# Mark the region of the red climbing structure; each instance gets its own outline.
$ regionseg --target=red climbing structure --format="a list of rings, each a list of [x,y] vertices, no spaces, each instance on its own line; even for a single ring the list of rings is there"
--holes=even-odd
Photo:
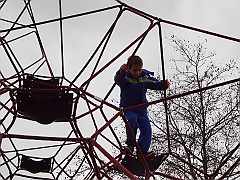
[[[86,179],[95,178],[99,179],[126,176],[132,179],[137,179],[137,176],[143,176],[147,179],[153,177],[176,179],[180,178],[165,173],[158,170],[159,166],[170,156],[179,159],[183,164],[188,162],[171,151],[171,144],[169,139],[168,151],[151,160],[145,160],[142,155],[139,159],[125,155],[122,150],[123,141],[114,128],[124,122],[129,129],[124,113],[126,110],[163,102],[173,99],[240,81],[239,77],[231,80],[200,89],[194,90],[188,92],[167,97],[165,92],[162,99],[124,109],[120,108],[109,99],[116,86],[113,81],[106,92],[101,94],[91,90],[92,85],[97,90],[108,84],[102,81],[100,85],[98,78],[108,69],[124,55],[136,53],[144,42],[144,40],[152,30],[158,29],[159,49],[161,60],[163,78],[165,78],[164,56],[161,26],[163,23],[207,34],[239,43],[239,39],[169,21],[153,16],[121,2],[117,0],[115,6],[64,16],[62,1],[58,0],[59,17],[40,21],[35,20],[34,12],[31,1],[22,0],[22,9],[14,19],[0,18],[1,23],[6,23],[5,29],[1,28],[0,33],[1,65],[0,74],[0,118],[0,179],[24,178],[35,179],[73,179],[78,177]],[[65,55],[64,33],[65,21],[71,20],[75,18],[80,19],[86,16],[95,16],[110,11],[116,12],[116,17],[96,48],[88,60],[82,60],[82,68],[71,78],[67,76],[65,65],[68,61]],[[118,27],[117,24],[126,13],[134,14],[144,19],[148,24],[147,28],[124,48],[116,53],[112,58],[103,57],[107,50],[107,45],[111,42],[111,38]],[[60,49],[58,52],[62,71],[56,75],[52,67],[54,63],[49,59],[41,33],[41,26],[49,26],[56,22],[59,26]],[[30,36],[36,40],[32,44],[36,45],[41,53],[39,57],[26,62],[23,58],[18,56],[18,52],[25,48],[19,44]],[[239,151],[239,143],[219,166],[219,169],[227,163],[233,153]],[[226,177],[239,163],[240,159],[238,158],[220,178]],[[0,4],[1,11],[7,10],[9,1],[3,0]],[[190,165],[197,171],[211,178],[214,174],[205,174],[202,170]],[[23,16],[28,16],[28,22],[20,21]],[[168,119],[166,118],[167,133],[169,138],[169,133]],[[86,75],[86,71],[91,73]]]

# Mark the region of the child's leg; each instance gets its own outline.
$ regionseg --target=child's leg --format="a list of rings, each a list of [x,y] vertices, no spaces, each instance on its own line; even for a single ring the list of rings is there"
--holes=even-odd
[[[151,144],[152,132],[152,130],[149,118],[148,117],[147,113],[143,114],[141,114],[138,119],[138,123],[140,131],[140,135],[138,141],[139,146],[142,151],[143,155],[145,155],[147,154]]]
[[[136,137],[136,135],[138,126],[137,121],[137,117],[135,113],[131,111],[128,111],[123,114],[126,116],[126,117],[133,132],[135,139]],[[133,141],[128,130],[126,130],[127,137],[126,144],[129,146],[133,147],[135,146]]]

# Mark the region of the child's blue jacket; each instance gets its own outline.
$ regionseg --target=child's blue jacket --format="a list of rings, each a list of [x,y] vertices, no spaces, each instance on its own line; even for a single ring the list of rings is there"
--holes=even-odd
[[[120,72],[120,70],[117,71],[114,78],[115,81],[120,88],[121,91],[120,96],[120,107],[127,107],[137,105],[142,103],[146,103],[147,101],[146,95],[147,89],[156,90],[164,90],[164,82],[153,77],[154,73],[147,70],[143,69],[139,78],[135,79],[131,75],[128,71],[124,72],[122,76],[120,77],[119,78]],[[145,109],[148,107],[144,108]]]

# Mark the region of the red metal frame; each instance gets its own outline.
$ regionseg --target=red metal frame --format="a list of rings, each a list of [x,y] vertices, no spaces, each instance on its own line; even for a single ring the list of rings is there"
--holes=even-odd
[[[33,15],[30,1],[24,1],[25,5],[23,11],[27,11],[33,23],[25,25],[19,25],[17,20],[21,17],[21,13],[12,24],[11,28],[0,30],[1,33],[5,33],[4,37],[0,37],[0,46],[6,53],[16,72],[10,77],[3,77],[2,72],[0,82],[1,84],[0,95],[5,95],[9,93],[9,99],[5,102],[0,102],[0,109],[7,111],[2,119],[0,125],[5,131],[0,133],[0,149],[1,157],[0,168],[5,167],[9,173],[7,176],[1,175],[3,179],[12,178],[15,176],[20,176],[28,178],[37,179],[41,177],[22,174],[18,164],[13,166],[13,160],[20,158],[20,151],[14,145],[13,139],[60,142],[55,147],[59,148],[53,157],[53,169],[49,172],[53,179],[57,179],[62,175],[66,176],[69,178],[74,178],[80,170],[82,166],[87,165],[91,169],[86,177],[96,177],[100,179],[104,177],[111,178],[109,172],[115,167],[129,178],[134,179],[138,178],[134,175],[119,162],[122,156],[122,146],[116,134],[111,128],[111,125],[121,116],[129,131],[131,131],[124,114],[125,111],[162,102],[165,102],[165,108],[168,100],[185,96],[195,93],[218,87],[232,83],[239,82],[240,78],[235,79],[217,84],[207,87],[172,96],[166,97],[166,91],[163,99],[150,102],[127,108],[122,109],[107,101],[107,97],[112,91],[116,84],[114,84],[105,97],[100,98],[87,91],[88,84],[100,74],[129,49],[139,42],[137,48],[139,48],[143,40],[153,28],[158,27],[159,31],[161,59],[161,63],[163,68],[163,76],[165,80],[163,45],[161,34],[161,23],[165,23],[218,37],[232,41],[239,42],[238,38],[231,37],[204,30],[199,29],[166,20],[153,16],[130,6],[118,0],[116,0],[118,5],[64,17],[62,17],[62,9],[61,0],[59,2],[60,17],[36,23]],[[107,11],[113,9],[120,9],[116,19],[92,55],[93,58],[99,50],[101,46],[105,47],[116,27],[117,22],[125,11],[131,12],[144,18],[149,21],[149,27],[143,33],[97,71],[93,70],[92,75],[80,85],[74,84],[91,61],[91,57],[76,76],[73,81],[68,80],[64,72],[64,59],[63,26],[62,21],[91,14]],[[55,92],[66,91],[75,93],[74,99],[73,114],[71,120],[66,123],[69,123],[72,130],[67,137],[40,136],[20,134],[11,134],[11,129],[15,122],[16,118],[28,119],[16,111],[16,91],[27,92]],[[49,24],[55,22],[60,22],[61,42],[62,80],[70,84],[67,86],[51,89],[30,89],[19,87],[26,74],[25,71],[32,67],[38,66],[33,74],[41,67],[46,64],[51,77],[55,77],[44,50],[40,35],[37,27],[44,24]],[[39,47],[43,56],[31,64],[24,68],[21,65],[8,44],[31,34],[34,34],[38,40]],[[106,123],[96,128],[96,131],[89,137],[83,137],[79,125],[79,120],[88,115],[92,115],[97,110],[100,110],[104,119],[106,119]],[[102,145],[97,142],[98,137],[103,136],[103,132],[109,127],[114,136],[117,143],[111,142],[118,150],[118,154],[113,155]],[[169,155],[192,167],[199,172],[209,177],[214,176],[224,164],[228,161],[232,154],[239,149],[239,144],[236,146],[225,160],[214,173],[208,174],[190,164],[179,156],[171,151],[170,139],[168,145]],[[158,176],[173,179],[180,179],[175,177],[157,171],[153,172],[149,172],[148,166],[142,154],[140,153],[143,164],[147,172],[144,178],[148,179],[154,176]],[[82,153],[81,162],[74,174],[67,170],[74,158],[78,153]],[[68,153],[62,161],[58,162],[56,157],[65,146],[71,145],[71,143],[76,145],[73,151]],[[16,31],[29,28],[30,32],[10,40],[5,40],[10,32]],[[9,152],[3,149],[3,140],[8,139],[12,146],[15,153],[14,157],[8,156]],[[88,106],[89,110],[77,115],[78,102],[81,98]],[[106,106],[117,112],[111,118],[107,119],[101,107]],[[225,173],[222,178],[226,177],[238,164],[240,160],[239,157],[234,164]],[[13,116],[12,120],[9,125],[4,125],[10,115]],[[99,156],[99,151],[104,157],[108,160],[102,160]],[[170,135],[168,130],[167,135],[169,140]],[[135,142],[137,149],[140,150],[136,142]],[[169,128],[168,121],[166,121],[167,127]],[[37,149],[45,148],[47,147],[38,147]],[[70,137],[73,133],[75,137]],[[96,123],[94,118],[91,120]],[[104,47],[101,53],[104,53]]]

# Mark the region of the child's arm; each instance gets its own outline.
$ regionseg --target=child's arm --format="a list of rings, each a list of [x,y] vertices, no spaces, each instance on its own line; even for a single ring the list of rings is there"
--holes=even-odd
[[[170,84],[168,80],[169,79],[163,80],[159,80],[153,77],[149,77],[148,85],[148,89],[157,90],[164,90],[169,88]]]
[[[126,64],[122,64],[124,65],[121,65],[120,69],[117,71],[114,77],[115,82],[120,86],[124,84],[125,82],[125,78],[123,78],[125,73],[128,69],[128,68]]]
[[[127,72],[128,68],[127,64],[123,64],[122,66],[121,64],[120,70],[125,72],[126,70]]]

